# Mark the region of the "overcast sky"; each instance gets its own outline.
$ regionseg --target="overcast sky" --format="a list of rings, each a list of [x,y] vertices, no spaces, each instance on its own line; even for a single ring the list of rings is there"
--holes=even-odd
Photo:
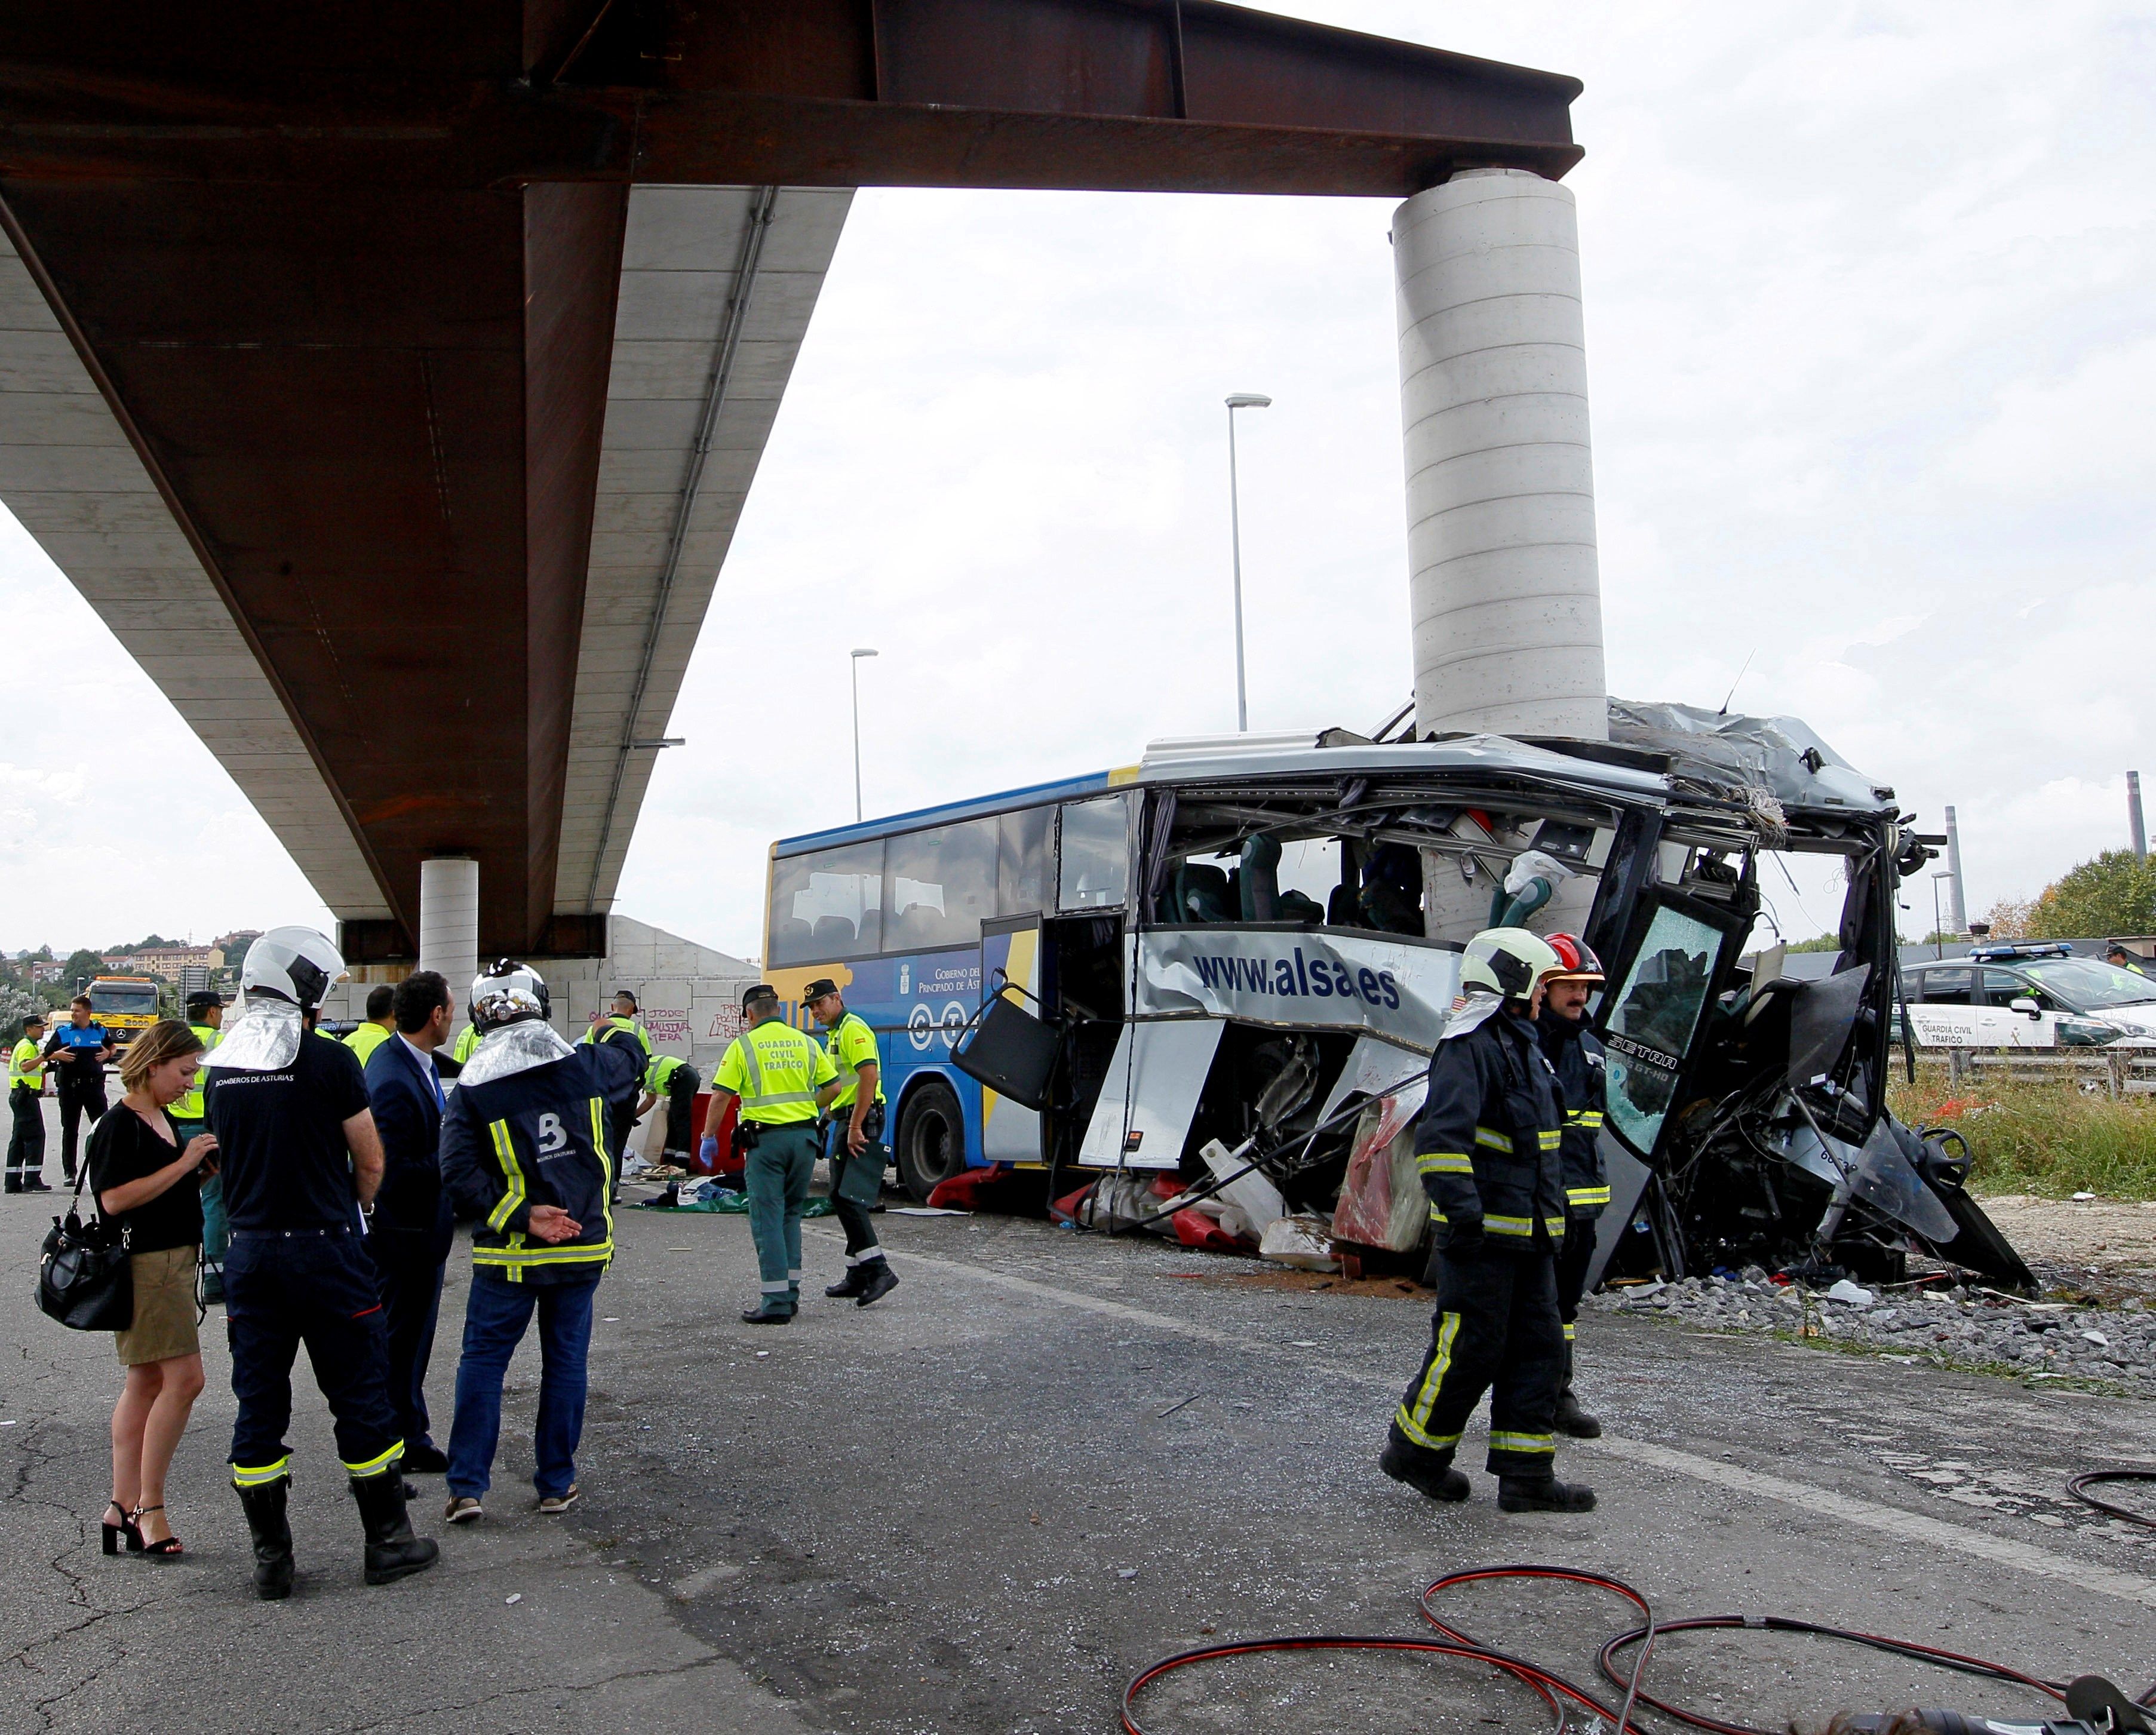
[[[1749,656],[1732,709],[1796,713],[1933,825],[1958,805],[1972,914],[2126,838],[2123,773],[2152,773],[2152,403],[2156,401],[2155,7],[2113,4],[1519,3],[1499,8],[1343,3],[1281,10],[1582,77],[1574,115],[1599,520],[1610,685],[1620,695],[1717,705]],[[690,670],[624,879],[620,909],[731,952],[755,953],[769,839],[852,819],[846,649],[879,648],[863,671],[864,778],[871,814],[1134,761],[1148,737],[1234,726],[1224,394],[1261,390],[1276,405],[1240,418],[1252,726],[1373,726],[1410,690],[1394,287],[1386,238],[1391,202],[867,191],[859,196]],[[0,615],[14,627],[0,767],[0,947],[328,919],[267,829],[33,542],[0,522]],[[798,757],[735,751],[749,696],[798,734]],[[1830,923],[1833,899],[1812,886],[1783,921],[1794,936]]]

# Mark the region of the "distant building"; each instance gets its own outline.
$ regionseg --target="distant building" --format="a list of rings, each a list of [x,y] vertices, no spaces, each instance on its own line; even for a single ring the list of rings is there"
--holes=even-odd
[[[64,966],[64,961],[59,960],[35,961],[29,965],[30,978],[33,983],[57,983],[60,980]]]
[[[121,973],[150,974],[176,982],[182,969],[192,967],[207,971],[218,970],[223,965],[224,952],[218,947],[177,946],[143,949],[128,955],[108,956],[102,960],[107,970]]]

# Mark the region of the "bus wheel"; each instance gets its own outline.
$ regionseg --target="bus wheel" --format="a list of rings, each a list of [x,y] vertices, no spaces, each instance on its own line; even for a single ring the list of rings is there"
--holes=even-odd
[[[941,1081],[928,1081],[906,1098],[896,1139],[896,1162],[901,1180],[916,1201],[925,1203],[937,1184],[962,1172],[966,1163],[963,1116],[955,1094]]]

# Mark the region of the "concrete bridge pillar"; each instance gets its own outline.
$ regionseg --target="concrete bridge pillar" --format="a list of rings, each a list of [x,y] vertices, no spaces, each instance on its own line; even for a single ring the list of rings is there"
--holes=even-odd
[[[1606,709],[1575,205],[1568,187],[1525,171],[1470,170],[1402,203],[1394,218],[1405,448],[1417,733],[1461,730],[1606,739]]]
[[[469,1021],[467,1013],[470,988],[478,968],[479,875],[477,860],[465,856],[444,856],[423,859],[420,875],[419,968],[439,972],[448,982],[459,1030]]]

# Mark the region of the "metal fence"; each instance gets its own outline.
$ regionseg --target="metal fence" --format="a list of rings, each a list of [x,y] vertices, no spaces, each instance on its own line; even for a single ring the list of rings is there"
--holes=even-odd
[[[1981,1081],[2050,1082],[2071,1085],[2092,1094],[2100,1093],[2115,1099],[2133,1096],[2156,1094],[2156,1049],[2077,1048],[2037,1049],[2003,1047],[1929,1049],[1918,1051],[1920,1066],[1943,1064],[1948,1086],[1957,1090]]]

